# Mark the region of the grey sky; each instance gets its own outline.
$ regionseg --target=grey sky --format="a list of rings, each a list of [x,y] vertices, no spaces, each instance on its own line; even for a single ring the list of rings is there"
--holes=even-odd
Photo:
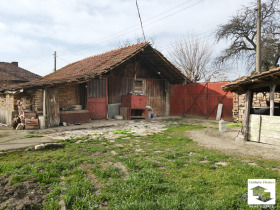
[[[0,61],[9,62],[18,61],[20,66],[39,75],[45,75],[53,72],[53,52],[57,50],[57,68],[60,68],[72,62],[100,53],[117,48],[120,42],[127,40],[134,40],[142,34],[136,7],[135,0],[8,0],[0,0],[0,38],[1,42],[0,53]],[[190,34],[205,41],[210,43],[214,40],[213,31],[221,24],[226,23],[228,19],[236,13],[243,5],[250,6],[251,0],[138,0],[146,36],[155,38],[155,42],[154,47],[166,55],[172,44],[177,39],[185,35]],[[239,71],[235,76],[242,76],[243,72]],[[214,50],[217,52],[220,48],[218,47]]]

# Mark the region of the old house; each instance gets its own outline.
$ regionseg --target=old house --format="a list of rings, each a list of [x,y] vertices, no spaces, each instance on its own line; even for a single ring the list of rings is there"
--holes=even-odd
[[[241,108],[235,108],[234,110],[239,118],[243,120],[243,130],[244,140],[248,140],[253,141],[278,145],[280,145],[280,75],[280,68],[276,68],[250,77],[244,77],[237,80],[229,83],[223,86],[223,90],[233,92],[237,94],[234,100],[234,107],[243,107]]]
[[[1,89],[2,97],[6,97],[10,100],[9,105],[11,110],[18,110],[13,101],[21,99],[23,109],[29,108],[38,114],[41,118],[45,120],[47,127],[57,126],[61,122],[86,122],[92,119],[105,119],[113,116],[122,104],[122,97],[129,95],[130,99],[135,98],[137,103],[144,99],[146,105],[151,106],[157,116],[169,115],[169,107],[170,85],[183,83],[187,80],[185,76],[159,52],[148,43],[141,43],[124,47],[84,59],[68,65],[42,78],[23,84]],[[143,115],[142,110],[130,110],[130,115]]]
[[[39,78],[42,77],[38,75],[28,71],[18,66],[18,62],[6,63],[8,62],[0,62],[0,89],[2,88],[3,89],[10,85],[23,83],[31,81]],[[10,103],[14,104],[13,97],[11,99],[9,94],[3,94],[1,95],[0,96],[0,123],[10,124],[11,122],[11,117],[16,113],[12,104]]]
[[[28,82],[39,78],[42,77],[38,75],[28,71],[18,66],[18,62],[13,62],[9,63],[5,62],[0,62],[0,88],[3,87],[13,84],[17,84],[25,82]]]

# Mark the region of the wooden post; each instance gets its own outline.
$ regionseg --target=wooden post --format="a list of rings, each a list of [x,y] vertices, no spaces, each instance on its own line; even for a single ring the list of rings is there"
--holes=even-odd
[[[248,141],[249,126],[249,122],[250,112],[252,100],[252,92],[253,91],[249,90],[246,92],[245,103],[245,110],[243,124],[244,140],[244,141]]]
[[[273,85],[271,85],[270,88],[270,116],[274,116],[274,94],[276,86],[275,84]]]
[[[167,80],[165,80],[165,89],[166,97],[165,104],[166,102],[165,109],[166,109],[165,112],[165,116],[169,116],[170,114],[170,86]]]
[[[47,88],[44,88],[43,93],[43,117],[45,124],[44,123],[45,126],[44,127],[46,128],[46,124],[47,126],[46,121],[46,96]]]

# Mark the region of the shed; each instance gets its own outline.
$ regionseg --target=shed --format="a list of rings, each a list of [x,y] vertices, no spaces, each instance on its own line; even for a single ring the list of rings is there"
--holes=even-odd
[[[84,59],[70,64],[48,75],[34,81],[19,85],[6,87],[0,91],[7,94],[13,92],[13,97],[23,101],[28,98],[32,110],[43,116],[46,121],[47,127],[57,126],[61,122],[67,122],[71,123],[78,122],[84,122],[90,119],[106,119],[113,116],[118,111],[122,101],[122,97],[128,94],[142,96],[146,98],[146,105],[151,106],[155,113],[159,116],[169,115],[170,84],[179,84],[188,82],[187,78],[170,62],[158,51],[152,47],[148,42],[141,43],[120,48]]]
[[[18,62],[10,62],[12,63],[4,62],[0,62],[0,89],[4,89],[8,87],[10,85],[16,85],[22,83],[28,82],[33,80],[41,78],[42,77],[38,75],[22,68],[18,66]],[[17,113],[14,109],[14,102],[13,97],[10,97],[10,95],[3,94],[1,95],[0,93],[0,123],[9,124],[11,124],[12,117]]]
[[[240,78],[235,81],[227,83],[227,84],[221,88],[226,91],[234,92],[238,94],[245,94],[245,105],[243,123],[243,129],[244,140],[248,140],[253,141],[278,145],[280,145],[280,105],[279,101],[275,99],[279,99],[280,87],[280,68],[275,68],[257,75],[252,76],[248,77],[244,77]],[[260,93],[268,95],[267,100],[263,103],[255,107],[253,103],[253,98],[257,96],[258,93]]]

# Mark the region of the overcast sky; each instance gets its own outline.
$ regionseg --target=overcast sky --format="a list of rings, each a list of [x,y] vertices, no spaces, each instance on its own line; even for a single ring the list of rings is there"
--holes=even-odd
[[[68,64],[93,55],[114,49],[119,47],[119,43],[128,40],[134,41],[136,37],[141,36],[140,24],[136,6],[135,0],[8,0],[0,0],[0,61],[7,62],[18,61],[20,67],[43,76],[52,72],[54,67],[54,62],[53,53],[57,50],[57,68],[60,68]],[[167,56],[168,51],[176,40],[186,35],[191,35],[200,39],[206,42],[212,43],[214,39],[213,33],[217,26],[227,22],[229,18],[235,14],[243,5],[250,6],[251,0],[138,0],[138,2],[146,36],[151,37],[155,40],[154,47]],[[242,76],[247,72],[240,69],[233,69],[237,74],[228,79],[234,79],[238,76]],[[219,51],[221,46],[214,50]]]

